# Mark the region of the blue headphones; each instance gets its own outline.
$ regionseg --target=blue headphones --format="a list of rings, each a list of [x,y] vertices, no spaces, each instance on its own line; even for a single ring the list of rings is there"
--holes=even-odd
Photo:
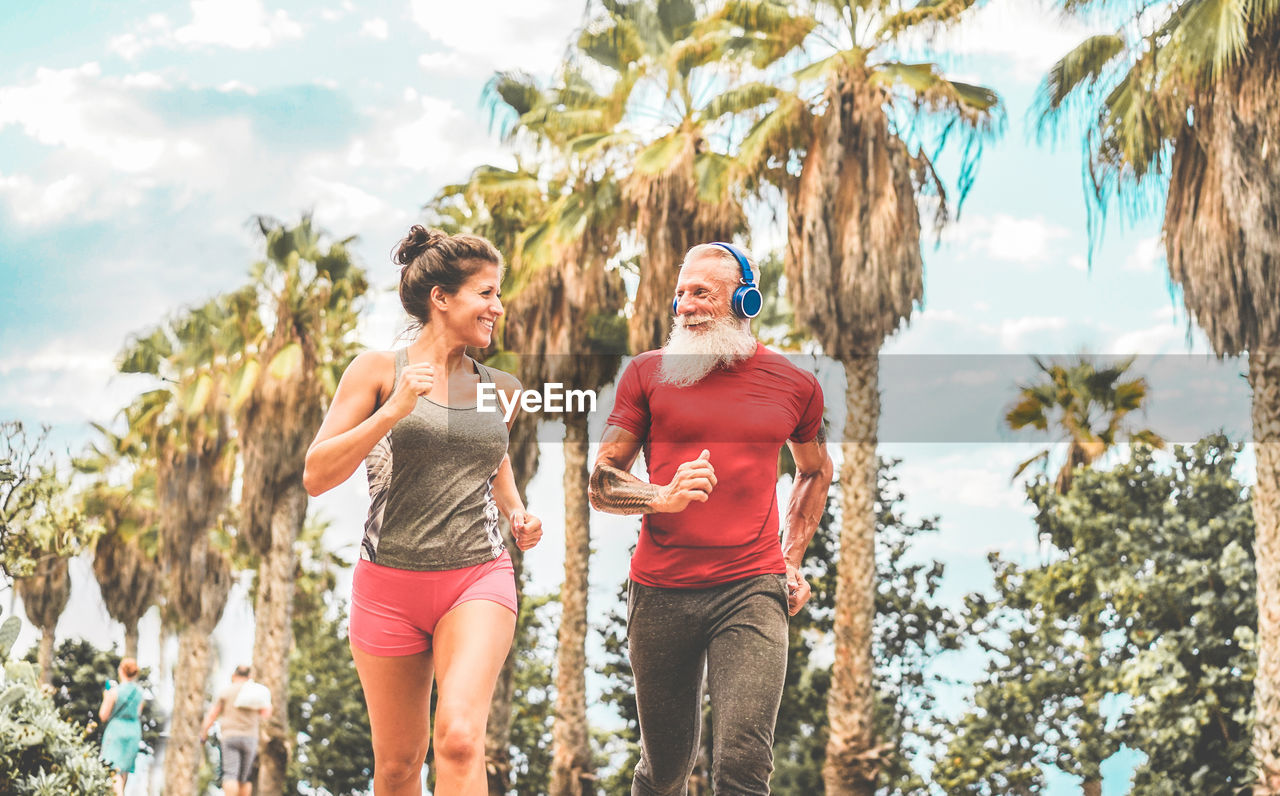
[[[762,308],[763,300],[762,295],[754,283],[751,268],[745,255],[742,251],[732,244],[724,242],[714,242],[708,245],[716,246],[728,251],[735,259],[739,265],[742,273],[741,284],[733,292],[731,303],[734,314],[742,318],[754,318],[759,314]],[[679,300],[677,297],[672,304],[672,310],[673,314],[677,313]]]

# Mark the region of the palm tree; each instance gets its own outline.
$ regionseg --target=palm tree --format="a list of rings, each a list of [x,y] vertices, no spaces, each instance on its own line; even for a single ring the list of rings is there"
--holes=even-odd
[[[1078,110],[1084,133],[1092,221],[1103,218],[1113,196],[1139,210],[1163,204],[1163,242],[1172,280],[1179,285],[1185,305],[1219,357],[1249,354],[1249,379],[1253,392],[1253,438],[1258,463],[1254,499],[1258,580],[1258,665],[1254,694],[1254,751],[1259,771],[1255,793],[1280,793],[1280,279],[1275,278],[1280,241],[1275,221],[1280,214],[1280,169],[1272,151],[1280,110],[1272,84],[1280,61],[1280,7],[1271,2],[1247,3],[1230,0],[1176,0],[1170,3],[1118,7],[1120,24],[1114,33],[1092,36],[1055,63],[1039,95],[1045,123],[1061,123]],[[1069,0],[1063,10],[1074,13],[1114,12],[1117,4],[1096,0]]]
[[[768,0],[729,0],[715,16],[757,65],[781,71],[797,57],[802,67],[778,81],[772,103],[743,140],[739,157],[743,169],[766,179],[786,194],[788,229],[785,271],[799,326],[807,327],[827,355],[841,361],[846,375],[846,415],[841,473],[841,531],[835,623],[836,654],[828,703],[830,730],[823,773],[827,792],[870,794],[887,749],[874,739],[871,644],[874,613],[874,505],[877,465],[875,450],[879,409],[877,352],[885,339],[900,327],[922,295],[921,224],[916,202],[925,194],[935,203],[935,229],[947,220],[947,197],[929,156],[912,136],[933,132],[938,151],[953,131],[964,134],[960,197],[970,185],[982,141],[997,131],[1003,112],[997,96],[989,89],[947,79],[934,63],[904,63],[895,55],[904,37],[954,22],[976,2],[923,2],[909,9],[888,0],[812,0],[794,5]]]
[[[41,684],[52,684],[52,664],[57,624],[69,600],[71,589],[68,561],[70,557],[78,553],[82,543],[82,518],[69,502],[70,481],[61,476],[55,463],[35,467],[23,485],[26,495],[15,495],[22,516],[16,516],[15,529],[22,535],[25,563],[15,574],[14,586],[28,617],[41,631],[38,653]]]
[[[256,679],[270,689],[276,709],[266,727],[267,740],[260,754],[258,789],[265,793],[278,793],[284,787],[287,765],[294,744],[287,727],[288,668],[294,576],[294,543],[305,522],[308,497],[302,482],[303,461],[340,376],[357,351],[353,338],[361,298],[369,287],[364,270],[354,265],[347,248],[352,238],[326,244],[308,213],[292,228],[266,216],[255,219],[265,245],[265,258],[254,265],[251,284],[237,296],[247,303],[237,311],[255,316],[247,323],[244,362],[231,399],[243,464],[239,527],[242,536],[259,559],[256,592],[253,666]]]
[[[633,232],[644,253],[637,290],[631,305],[628,346],[633,353],[661,346],[670,328],[670,306],[681,258],[694,244],[730,239],[748,228],[744,208],[755,177],[733,156],[742,136],[733,119],[770,101],[776,93],[770,86],[742,81],[739,61],[729,58],[731,39],[715,26],[708,27],[699,21],[700,6],[692,0],[670,0],[663,3],[602,1],[580,37],[571,58],[607,71],[614,81],[598,110],[570,143],[574,151],[593,154],[614,169],[623,193],[625,230]],[[571,122],[582,121],[576,113],[566,113]]]
[[[1165,445],[1161,437],[1149,429],[1132,430],[1127,423],[1132,412],[1142,409],[1149,390],[1144,377],[1126,379],[1133,358],[1102,367],[1083,355],[1067,366],[1032,358],[1044,379],[1021,387],[1018,399],[1005,415],[1005,422],[1014,431],[1031,427],[1045,432],[1053,424],[1067,444],[1066,458],[1055,479],[1054,491],[1066,496],[1077,468],[1090,467],[1124,439],[1158,448]],[[1067,693],[1080,695],[1083,708],[1070,711],[1079,722],[1074,737],[1061,740],[1073,748],[1070,758],[1079,762],[1084,796],[1101,796],[1101,763],[1119,748],[1119,739],[1110,738],[1100,706],[1114,672],[1103,662],[1102,615],[1108,607],[1097,583],[1085,581],[1072,591],[1071,603],[1059,596],[1048,611],[1075,613],[1083,646],[1083,669],[1071,670]],[[1020,464],[1013,475],[1015,479],[1033,462],[1049,460],[1050,450],[1044,450]],[[1074,538],[1056,538],[1051,540],[1059,550],[1080,549]]]
[[[40,668],[40,682],[45,685],[52,685],[52,665],[56,626],[69,601],[71,586],[67,557],[51,554],[47,554],[38,558],[33,572],[29,575],[15,579],[14,584],[28,618],[42,631],[38,649],[38,664]]]
[[[107,613],[125,627],[124,657],[137,658],[139,621],[161,597],[161,586],[158,559],[158,529],[155,523],[155,473],[140,462],[143,451],[137,448],[121,455],[123,438],[94,423],[106,445],[95,445],[73,463],[79,472],[94,475],[95,479],[80,493],[80,510],[86,519],[97,526],[99,534],[94,545],[93,569]],[[133,468],[127,484],[112,484],[108,474],[122,465]]]
[[[1075,468],[1090,466],[1124,439],[1161,448],[1165,442],[1151,429],[1132,430],[1126,422],[1132,412],[1142,409],[1148,393],[1147,379],[1141,377],[1123,380],[1133,363],[1132,357],[1112,365],[1101,367],[1087,357],[1081,356],[1069,365],[1052,363],[1033,357],[1034,363],[1044,377],[1042,381],[1021,386],[1018,399],[1005,415],[1005,421],[1010,429],[1017,431],[1028,427],[1046,432],[1052,423],[1067,444],[1066,458],[1055,479],[1055,491],[1062,495],[1068,493]],[[1015,479],[1032,463],[1049,460],[1050,451],[1046,449],[1020,464],[1013,475]]]
[[[237,321],[237,300],[221,297],[175,316],[146,335],[131,339],[120,356],[119,370],[126,373],[147,373],[160,379],[164,385],[140,395],[125,411],[128,428],[121,447],[142,446],[155,469],[157,510],[166,613],[179,630],[174,703],[165,758],[165,788],[172,793],[193,793],[199,756],[198,730],[204,705],[204,691],[210,664],[210,635],[220,619],[232,583],[226,532],[221,526],[234,471],[235,451],[230,428],[229,387],[244,347],[243,327]]]
[[[618,184],[594,156],[575,154],[569,141],[583,130],[582,116],[596,127],[609,116],[607,103],[575,69],[566,66],[553,89],[542,93],[529,79],[510,73],[497,75],[491,89],[519,118],[508,134],[509,140],[525,134],[541,149],[546,192],[512,256],[522,285],[512,298],[504,331],[504,347],[519,357],[519,374],[523,384],[560,383],[571,389],[596,391],[614,378],[625,346],[621,312],[627,298],[619,273],[607,267],[618,252],[621,198]],[[558,632],[555,717],[552,734],[553,756],[549,792],[554,796],[580,796],[594,779],[586,714],[585,674],[590,543],[588,488],[589,412],[582,409],[564,413],[565,578],[561,590],[562,616]]]

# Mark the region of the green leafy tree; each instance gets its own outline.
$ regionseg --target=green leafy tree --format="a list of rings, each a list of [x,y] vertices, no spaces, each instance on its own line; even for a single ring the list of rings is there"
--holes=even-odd
[[[0,572],[11,578],[30,576],[39,562],[49,557],[64,558],[77,554],[85,541],[84,530],[79,517],[66,499],[67,483],[59,473],[52,451],[47,448],[48,427],[43,427],[33,436],[22,421],[2,421],[0,425]]]
[[[1259,631],[1254,750],[1259,770],[1257,794],[1280,793],[1280,280],[1276,279],[1280,234],[1274,219],[1280,216],[1280,169],[1272,143],[1280,133],[1280,99],[1274,89],[1279,57],[1280,6],[1275,3],[1228,0],[1176,0],[1166,3],[1128,5],[1104,0],[1062,0],[1066,12],[1116,20],[1115,31],[1089,37],[1051,67],[1039,94],[1045,122],[1058,125],[1076,117],[1085,151],[1093,240],[1099,235],[1107,207],[1116,199],[1133,212],[1163,209],[1162,238],[1170,276],[1192,317],[1219,357],[1248,354],[1248,377],[1253,393],[1253,435],[1258,463],[1254,507],[1257,529]]]
[[[59,716],[53,701],[38,685],[35,670],[29,662],[9,660],[9,656],[19,631],[20,621],[11,615],[0,626],[0,664],[4,665],[0,679],[0,792],[17,796],[107,796],[113,792],[110,773],[98,757],[98,747],[87,739],[83,728]]]
[[[554,689],[554,620],[555,594],[531,595],[525,594],[522,598],[515,642],[516,654],[513,689],[513,708],[509,746],[516,794],[547,793],[550,786],[553,766],[552,743],[555,698]]]
[[[1043,477],[1029,487],[1039,530],[1049,538],[1074,540],[1071,550],[1060,550],[1042,567],[1022,568],[993,554],[996,599],[970,596],[970,614],[978,643],[991,657],[986,676],[976,685],[972,708],[950,728],[947,749],[934,769],[934,782],[949,793],[996,794],[1041,792],[1046,765],[1080,775],[1084,763],[1116,751],[1122,743],[1145,754],[1133,777],[1134,794],[1237,794],[1250,780],[1250,736],[1256,584],[1251,553],[1254,529],[1249,492],[1232,475],[1240,447],[1216,435],[1191,446],[1176,446],[1171,466],[1160,466],[1149,446],[1135,444],[1130,458],[1110,471],[1079,470],[1065,496]],[[1102,632],[1103,645],[1089,644],[1079,615],[1069,608],[1086,587],[1103,607],[1090,633]],[[1080,710],[1100,694],[1116,705],[1104,735],[1089,727],[1098,720]]]
[[[28,436],[24,425],[18,421],[9,421],[0,426],[0,564],[5,574],[13,577],[15,587],[29,618],[41,631],[39,654],[40,682],[47,685],[50,681],[56,627],[70,597],[68,559],[93,539],[71,499],[69,479],[61,475],[51,453],[45,447],[48,429],[43,429],[34,439]]]
[[[1021,386],[1018,398],[1005,415],[1005,422],[1013,431],[1030,428],[1046,431],[1052,427],[1066,444],[1066,455],[1052,487],[1059,494],[1066,494],[1079,468],[1089,468],[1125,439],[1159,447],[1164,441],[1150,429],[1133,429],[1132,413],[1143,409],[1149,391],[1145,377],[1128,377],[1133,358],[1104,366],[1083,355],[1066,364],[1052,363],[1033,357],[1042,379]],[[1103,617],[1109,607],[1102,589],[1085,577],[1068,591],[1058,593],[1048,613],[1070,625],[1080,638],[1081,646],[1071,645],[1070,639],[1056,638],[1055,642],[1073,648],[1079,655],[1072,668],[1059,667],[1062,692],[1079,698],[1083,704],[1077,709],[1058,708],[1056,725],[1064,734],[1057,764],[1083,779],[1082,790],[1087,796],[1101,796],[1101,763],[1119,749],[1119,736],[1107,730],[1101,702],[1111,673],[1103,649]],[[1066,528],[1048,539],[1071,560],[1080,549],[1082,542]],[[1046,450],[1020,464],[1012,477],[1017,478],[1032,462],[1049,460],[1050,450]]]

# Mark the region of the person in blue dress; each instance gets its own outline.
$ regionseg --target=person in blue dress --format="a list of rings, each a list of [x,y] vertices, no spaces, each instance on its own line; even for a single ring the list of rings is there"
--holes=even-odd
[[[142,688],[135,682],[140,670],[135,658],[126,658],[121,661],[118,671],[121,680],[118,684],[108,680],[99,712],[100,720],[106,723],[102,739],[102,758],[114,772],[114,787],[116,796],[123,796],[128,774],[133,772],[141,741],[141,726],[139,717],[143,696]]]

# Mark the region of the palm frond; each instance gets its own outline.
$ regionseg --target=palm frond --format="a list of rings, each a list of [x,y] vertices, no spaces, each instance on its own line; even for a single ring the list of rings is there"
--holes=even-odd
[[[888,41],[898,37],[910,30],[924,26],[945,26],[956,22],[967,11],[976,4],[977,0],[923,0],[911,8],[898,11],[886,17],[876,34],[876,38],[881,41]]]
[[[715,120],[727,114],[738,114],[755,109],[769,101],[778,97],[784,92],[772,84],[756,81],[733,87],[710,100],[701,110],[699,114],[700,118],[705,121]]]

